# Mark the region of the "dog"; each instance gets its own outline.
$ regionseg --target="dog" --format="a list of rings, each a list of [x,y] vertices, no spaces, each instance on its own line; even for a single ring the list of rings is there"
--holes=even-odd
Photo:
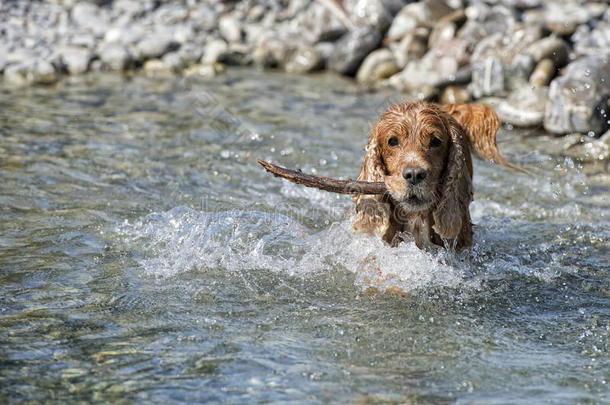
[[[371,129],[364,160],[357,180],[373,182],[384,182],[389,192],[382,195],[357,195],[352,198],[356,206],[353,228],[356,232],[376,235],[392,245],[400,243],[406,234],[412,235],[418,248],[428,248],[434,245],[460,250],[471,246],[473,234],[469,210],[473,197],[472,177],[473,173],[471,150],[475,150],[482,158],[520,171],[524,170],[510,164],[501,156],[496,144],[496,133],[500,125],[496,113],[490,107],[478,105],[457,105],[453,104],[440,106],[423,102],[410,103],[392,105]]]

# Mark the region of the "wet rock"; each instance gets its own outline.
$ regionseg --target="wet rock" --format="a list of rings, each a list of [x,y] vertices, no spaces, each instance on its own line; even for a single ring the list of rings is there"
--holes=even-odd
[[[71,18],[75,25],[85,28],[94,33],[95,35],[99,36],[103,35],[110,21],[110,17],[107,10],[102,9],[90,2],[79,2],[72,7]]]
[[[358,82],[368,83],[375,82],[393,75],[400,70],[395,61],[392,52],[386,48],[381,48],[370,53],[364,60],[357,73],[356,78]]]
[[[132,26],[118,27],[113,27],[108,30],[105,34],[103,38],[103,42],[110,43],[120,43],[126,46],[135,47],[140,41],[144,40],[147,35],[149,35],[141,26],[137,25],[130,25]]]
[[[479,42],[493,34],[507,32],[513,28],[517,22],[514,10],[500,5],[492,7],[487,6],[483,3],[478,2],[471,5],[465,9],[467,20],[457,33],[457,38],[465,41],[470,48],[474,48]]]
[[[12,64],[7,66],[4,71],[4,81],[12,85],[20,86],[32,84],[50,84],[54,83],[58,80],[58,76],[52,64],[46,61],[40,59],[36,59],[16,64]]]
[[[349,17],[356,27],[366,27],[377,30],[378,32],[383,33],[389,27],[392,17],[385,7],[382,0],[344,0],[343,8],[348,11]]]
[[[166,76],[172,74],[172,69],[160,59],[150,59],[145,62],[143,66],[144,73],[148,76]]]
[[[462,104],[467,103],[470,99],[470,95],[467,89],[461,87],[451,86],[447,86],[441,93],[439,100],[442,104]]]
[[[460,26],[465,22],[466,18],[464,10],[458,9],[443,17],[435,24],[429,38],[429,48],[437,48],[442,46],[446,41],[450,41],[454,39]]]
[[[564,75],[556,78],[550,83],[549,100],[546,106],[544,121],[544,128],[551,132],[561,134],[576,132],[585,133],[591,132],[598,134],[606,130],[610,119],[608,112],[609,107],[607,103],[610,92],[610,56],[591,56],[579,59],[571,63],[566,67]]]
[[[290,59],[286,62],[285,67],[286,72],[293,73],[308,73],[320,69],[323,65],[323,58],[321,53],[317,48],[310,46],[301,46],[291,55]]]
[[[429,33],[429,29],[421,27],[408,34],[397,43],[395,42],[389,44],[389,48],[392,52],[395,60],[397,64],[401,69],[405,67],[409,61],[421,59],[424,56],[428,49],[427,45]]]
[[[363,59],[380,44],[381,37],[378,31],[372,29],[364,28],[351,31],[344,35],[336,44],[334,52],[330,57],[328,61],[328,65],[329,69],[342,74],[351,75],[355,74]]]
[[[112,70],[125,70],[131,62],[132,59],[130,54],[123,44],[116,42],[105,42],[102,43],[98,52],[100,58],[106,67]]]
[[[576,27],[602,15],[607,7],[600,3],[589,3],[581,4],[581,2],[571,1],[566,1],[558,2],[546,1],[541,9],[526,10],[523,14],[524,21],[529,24],[542,24],[548,29],[558,35],[568,35],[574,33]]]
[[[197,64],[190,66],[183,71],[183,75],[186,77],[197,77],[208,78],[216,76],[223,71],[222,65],[215,63],[216,64],[205,65],[201,64]]]
[[[314,48],[321,54],[323,67],[326,67],[328,61],[335,51],[336,44],[332,42],[320,42],[316,44],[315,43]]]
[[[538,126],[543,123],[546,102],[548,98],[548,87],[524,87],[511,92],[506,99],[502,101],[496,109],[499,119],[503,122],[511,124],[515,126],[524,127]]]
[[[555,65],[552,59],[548,58],[546,59],[542,59],[536,66],[529,79],[530,85],[537,87],[542,87],[547,85],[553,77],[555,73],[556,69]]]
[[[533,26],[517,25],[506,32],[498,33],[493,34],[483,40],[474,48],[471,59],[472,63],[478,63],[483,61],[489,57],[497,57],[504,65],[510,65],[517,54],[522,53],[542,37],[542,30],[540,26]]]
[[[536,41],[525,49],[524,53],[531,56],[536,63],[544,59],[551,59],[555,65],[555,66],[560,67],[564,66],[568,60],[568,46],[566,42],[554,36],[550,36]]]
[[[153,21],[158,24],[168,26],[166,25],[170,25],[180,23],[186,20],[189,14],[188,8],[183,4],[178,3],[180,2],[170,2],[162,5],[154,11]]]
[[[190,43],[183,45],[176,51],[170,52],[164,55],[161,59],[167,67],[174,71],[179,71],[184,68],[200,61],[203,55],[203,49],[200,47]]]
[[[311,3],[306,10],[295,18],[292,29],[295,32],[301,32],[304,40],[311,44],[327,41],[335,41],[345,34],[348,30],[344,23],[339,20],[337,16],[319,2],[316,1]]]
[[[240,42],[242,38],[242,30],[239,21],[234,16],[230,15],[223,15],[218,22],[218,27],[219,33],[223,39],[224,39],[229,43]]]
[[[159,33],[144,37],[141,41],[137,43],[133,52],[133,57],[138,60],[144,60],[158,58],[162,56],[166,53],[175,50],[179,48],[179,44],[174,40],[169,32]]]
[[[219,55],[218,62],[228,65],[244,66],[252,64],[253,60],[252,55],[252,47],[245,44],[233,43],[228,45],[229,46],[226,52]]]
[[[428,52],[421,60],[409,62],[403,71],[391,77],[388,81],[389,84],[401,90],[431,94],[430,88],[434,88],[437,83],[446,80],[455,74],[458,69],[458,63],[456,59],[451,57],[439,57],[432,52]]]
[[[454,11],[443,1],[423,1],[408,4],[402,8],[394,18],[386,36],[391,41],[398,41],[414,31],[417,27],[432,27],[440,19],[444,16]]]
[[[578,27],[571,39],[574,43],[574,50],[579,55],[610,54],[610,21],[599,21],[594,29],[592,29],[587,25],[582,25]]]
[[[205,46],[203,51],[203,55],[200,62],[204,65],[210,65],[215,63],[221,60],[224,54],[228,53],[228,44],[224,40],[220,39],[211,39]]]
[[[608,131],[598,139],[588,136],[580,135],[576,135],[574,140],[567,146],[565,152],[568,156],[583,162],[610,161],[610,131]]]
[[[93,59],[93,53],[86,48],[74,46],[65,46],[57,48],[56,53],[60,59],[61,65],[65,67],[69,74],[75,75],[84,73],[88,70],[90,61]]]
[[[281,39],[274,35],[268,35],[254,50],[252,56],[254,64],[261,67],[272,67],[284,66],[296,50],[298,46],[296,43]]]
[[[506,88],[504,81],[504,67],[501,61],[496,57],[490,56],[483,61],[474,65],[472,73],[472,81],[469,87],[469,89],[475,98],[480,98],[484,96],[504,96]]]
[[[119,15],[127,15],[131,19],[142,17],[144,14],[149,12],[153,10],[155,5],[153,0],[114,0],[112,4],[112,8],[115,13]]]

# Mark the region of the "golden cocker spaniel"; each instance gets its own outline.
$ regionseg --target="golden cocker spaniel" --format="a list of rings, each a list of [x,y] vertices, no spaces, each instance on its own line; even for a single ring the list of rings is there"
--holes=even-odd
[[[471,146],[475,149],[482,158],[519,170],[505,161],[499,152],[496,143],[496,133],[499,127],[497,115],[490,107],[475,105],[436,105],[419,102],[393,105],[383,115],[371,131],[358,180],[373,182],[384,182],[389,192],[382,195],[358,195],[354,197],[356,212],[353,224],[354,231],[377,235],[393,245],[399,243],[406,233],[412,235],[418,247],[423,248],[437,245],[459,250],[472,244],[472,226],[468,207],[473,199]]]

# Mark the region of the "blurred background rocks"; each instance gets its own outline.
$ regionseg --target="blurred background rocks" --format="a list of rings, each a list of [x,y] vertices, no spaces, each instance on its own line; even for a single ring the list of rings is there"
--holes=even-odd
[[[392,86],[415,98],[452,103],[475,102],[493,105],[503,122],[514,126],[541,128],[558,135],[577,134],[598,138],[610,128],[609,106],[610,90],[610,13],[607,3],[581,0],[392,0],[272,0],[254,1],[180,0],[176,1],[104,0],[93,1],[53,0],[46,1],[8,0],[0,3],[0,73],[7,86],[51,85],[66,75],[77,75],[99,70],[116,71],[126,74],[209,76],[220,74],[227,65],[250,65],[265,69],[279,69],[295,74],[327,70],[350,76],[369,86]]]

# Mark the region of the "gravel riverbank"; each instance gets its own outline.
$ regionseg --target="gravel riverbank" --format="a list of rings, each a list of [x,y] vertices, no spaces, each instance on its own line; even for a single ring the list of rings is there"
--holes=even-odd
[[[13,85],[52,84],[65,76],[101,70],[140,71],[148,75],[217,75],[228,65],[252,65],[264,68],[277,68],[294,74],[328,70],[355,77],[357,81],[373,86],[391,86],[417,97],[442,102],[480,102],[494,106],[503,122],[514,126],[541,127],[553,134],[583,134],[587,142],[602,136],[605,147],[594,159],[607,159],[610,134],[603,135],[609,128],[608,99],[610,91],[610,12],[606,3],[569,0],[489,0],[485,1],[431,0],[416,2],[397,0],[294,0],[290,1],[274,0],[233,2],[184,0],[168,2],[127,0],[85,1],[37,1],[19,0],[0,3],[0,69],[4,82]]]

